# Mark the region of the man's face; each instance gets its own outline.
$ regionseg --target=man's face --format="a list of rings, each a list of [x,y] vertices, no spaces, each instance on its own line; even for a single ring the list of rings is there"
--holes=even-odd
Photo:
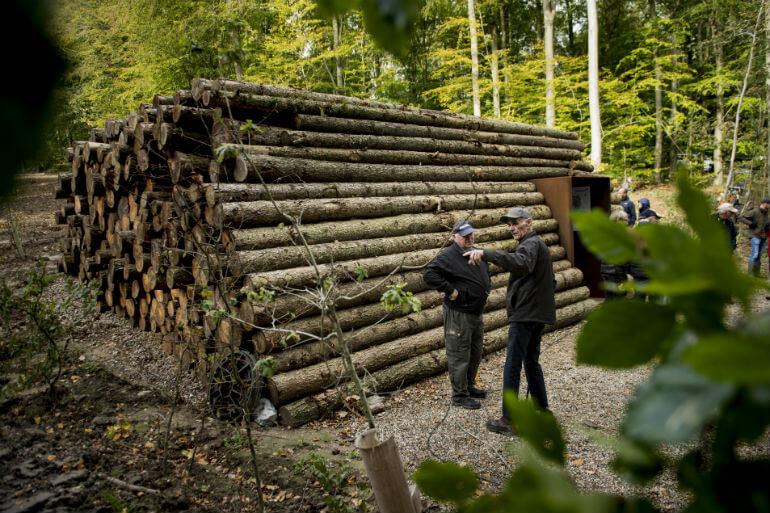
[[[520,218],[515,220],[508,220],[506,223],[512,235],[515,240],[520,241],[530,230],[531,223],[531,219],[524,219]]]
[[[770,203],[761,203],[759,207],[761,210],[765,212],[769,210],[767,209],[770,209]]]
[[[454,241],[463,249],[470,249],[474,245],[475,241],[475,233],[471,233],[465,237],[459,234],[454,234],[453,237]]]
[[[729,219],[732,217],[732,213],[728,210],[724,210],[719,212],[719,217],[722,219]]]
[[[626,189],[621,188],[618,192],[620,196],[621,199],[624,200],[628,199],[628,195]]]

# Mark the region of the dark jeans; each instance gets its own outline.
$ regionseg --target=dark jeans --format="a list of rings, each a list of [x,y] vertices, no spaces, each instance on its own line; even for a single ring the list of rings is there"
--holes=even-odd
[[[468,386],[475,386],[475,380],[483,352],[483,322],[482,315],[466,313],[451,309],[443,306],[445,342],[450,382],[452,386],[453,398],[468,397]]]
[[[538,406],[544,409],[548,408],[547,394],[542,369],[539,363],[540,347],[544,324],[539,322],[520,322],[512,321],[509,327],[506,358],[503,379],[503,393],[509,390],[513,390],[518,397],[521,369],[523,364],[528,386],[529,392]],[[504,418],[510,418],[503,400],[502,412]]]

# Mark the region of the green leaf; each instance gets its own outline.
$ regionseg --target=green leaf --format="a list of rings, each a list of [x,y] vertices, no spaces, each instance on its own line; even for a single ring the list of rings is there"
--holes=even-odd
[[[690,441],[697,438],[705,424],[717,415],[725,402],[731,397],[735,388],[731,385],[712,382],[684,365],[678,364],[667,364],[656,369],[647,381],[638,388],[637,393],[630,405],[622,427],[624,434],[636,440],[653,444]]]
[[[433,460],[423,461],[412,476],[423,493],[438,501],[447,501],[459,504],[465,502],[473,496],[478,486],[478,480],[475,474],[468,468],[452,463],[444,463]]]
[[[565,460],[565,444],[559,424],[551,412],[538,409],[531,400],[519,400],[512,391],[505,392],[504,398],[514,429],[518,432],[519,436],[525,440],[543,457],[562,466]]]
[[[637,258],[637,246],[633,236],[626,226],[610,220],[605,212],[597,208],[589,212],[573,212],[572,217],[582,242],[600,259],[611,264],[624,264]]]
[[[364,22],[367,30],[372,36],[377,44],[387,51],[398,57],[404,58],[408,55],[411,36],[419,15],[419,4],[413,0],[361,0],[364,17]]]
[[[750,337],[734,333],[717,334],[701,338],[697,343],[686,350],[682,359],[697,371],[714,380],[731,382],[746,385],[770,385],[770,343],[768,339],[769,332],[765,332],[764,337]]]
[[[585,325],[577,337],[577,362],[612,368],[622,368],[631,367],[649,362],[656,354],[665,340],[674,332],[676,325],[675,312],[666,306],[632,300],[616,300],[605,302],[590,314]]]
[[[337,15],[341,15],[345,13],[356,6],[357,3],[352,0],[317,0],[317,4],[321,15],[325,17],[329,17]]]

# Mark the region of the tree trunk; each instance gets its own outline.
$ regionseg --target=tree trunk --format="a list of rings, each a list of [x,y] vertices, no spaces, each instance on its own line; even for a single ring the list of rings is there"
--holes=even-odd
[[[379,393],[400,388],[408,384],[445,371],[447,364],[445,349],[441,348],[406,360],[372,373],[364,377],[364,384],[368,393]],[[278,410],[282,425],[298,426],[323,416],[341,407],[346,396],[350,394],[350,385],[343,385],[283,406]],[[589,299],[557,310],[557,320],[556,327],[564,326],[584,318],[597,306],[596,300]],[[508,326],[490,331],[486,335],[483,353],[488,354],[504,348],[507,342]],[[546,327],[546,331],[551,331],[554,327]]]
[[[242,153],[241,158],[248,159],[254,156],[273,156],[273,157],[356,163],[403,165],[500,166],[513,166],[528,165],[542,159],[549,165],[557,166],[561,162],[581,159],[578,150],[524,146],[515,147],[513,146],[499,147],[505,152],[500,155],[473,155],[454,153],[396,150],[363,149],[357,150],[329,148],[272,146],[238,145],[237,150]]]
[[[498,65],[498,55],[497,32],[493,29],[491,37],[491,44],[492,48],[491,59],[492,93],[493,99],[493,113],[496,118],[501,118],[500,99],[500,85]]]
[[[316,182],[363,181],[369,182],[422,181],[429,177],[436,182],[487,181],[522,181],[534,178],[565,176],[569,173],[570,163],[566,161],[556,161],[540,159],[520,159],[521,167],[503,166],[396,165],[332,162],[303,159],[273,157],[264,155],[253,155],[248,157],[240,156],[236,159],[234,166],[224,166],[225,172],[239,182],[253,182],[270,181],[291,177],[304,181]],[[215,182],[226,177],[221,174],[210,178]]]
[[[748,84],[748,81],[752,67],[754,54],[759,27],[762,17],[762,12],[764,5],[760,5],[759,11],[756,20],[751,42],[749,56],[743,80],[742,88],[739,97],[736,112],[733,135],[731,154],[726,188],[731,186],[734,178],[735,164],[735,160],[737,149],[737,144],[739,129],[741,110]]]
[[[515,205],[521,206],[543,204],[543,195],[533,191],[532,193],[510,193],[479,195],[409,196],[389,198],[352,198],[293,200],[270,201],[242,202],[219,204],[215,209],[213,224],[219,228],[230,227],[244,228],[276,224],[287,221],[286,215],[298,218],[304,223],[310,223],[335,219],[370,218],[411,213],[425,213],[480,208],[509,207]]]
[[[358,351],[396,339],[409,336],[426,330],[441,326],[443,322],[443,306],[440,304],[432,308],[424,309],[420,312],[359,329],[351,333],[347,340],[351,351]],[[339,355],[333,350],[334,340],[327,341],[314,341],[288,349],[274,355],[277,373],[304,368]],[[590,293],[586,287],[578,287],[557,293],[555,297],[558,309],[588,298]],[[505,286],[491,291],[485,310],[493,311],[506,307]]]
[[[479,91],[479,76],[478,53],[478,42],[476,26],[476,18],[475,13],[474,0],[468,0],[467,7],[468,5],[469,32],[470,40],[471,62],[472,98],[474,116],[481,116],[480,98]]]
[[[445,232],[430,234],[419,233],[409,235],[341,242],[337,241],[329,243],[308,246],[316,263],[328,263],[339,261],[360,259],[405,252],[410,249],[417,250],[443,247],[451,243],[451,235]],[[230,270],[236,274],[246,274],[265,269],[277,270],[309,265],[309,256],[304,246],[292,246],[249,251],[237,251],[230,256]],[[477,243],[497,241],[508,237],[509,231],[508,226],[496,226],[475,231]],[[540,236],[545,240],[558,242],[558,235],[554,233]]]
[[[765,159],[766,185],[766,197],[770,197],[770,0],[764,0],[765,18],[765,32],[766,44],[765,55],[766,59],[765,66],[766,78],[765,76],[766,96],[766,114],[768,122],[767,137],[767,146]]]
[[[434,249],[430,249],[357,260],[318,265],[318,270],[321,274],[321,278],[332,276],[341,281],[353,281],[357,267],[362,267],[366,269],[370,277],[382,276],[395,272],[423,267],[435,257],[438,252]],[[245,275],[244,283],[246,287],[257,290],[261,287],[283,288],[290,287],[298,288],[317,283],[316,269],[310,266],[285,270],[267,271]],[[552,260],[561,260],[566,254],[564,248],[560,246],[551,246],[549,250]],[[495,244],[481,245],[492,249],[508,249],[516,244],[514,240],[508,240]]]
[[[598,20],[596,0],[587,0],[588,32],[588,59],[589,104],[591,131],[591,162],[595,170],[600,171],[602,158],[602,131],[600,115],[599,76],[598,35]]]
[[[335,76],[336,80],[335,87],[335,92],[340,93],[344,91],[343,65],[342,60],[342,56],[340,55],[341,35],[342,29],[337,14],[332,17],[333,41],[333,51],[335,63]]]
[[[305,183],[271,184],[267,189],[264,184],[234,183],[204,184],[203,193],[208,205],[212,207],[219,203],[262,201],[271,199],[276,200],[364,197],[396,197],[410,195],[480,194],[522,192],[535,192],[535,186],[529,182],[461,182],[457,183],[447,182],[421,182],[353,183]]]
[[[560,147],[574,149],[581,151],[585,148],[581,141],[562,138],[556,138],[545,134],[536,134],[526,135],[430,126],[396,123],[374,120],[350,119],[302,114],[297,114],[294,119],[293,126],[299,130],[314,130],[322,132],[332,132],[346,135],[357,134],[379,136],[400,136],[406,142],[415,138],[421,138],[437,140],[450,140],[465,141],[476,144],[480,143],[495,144],[530,145],[545,147]]]
[[[531,151],[537,156],[548,155],[550,147],[558,151],[573,150],[571,157],[578,155],[584,147],[580,141],[510,134],[502,134],[496,135],[452,129],[431,129],[431,127],[422,127],[430,130],[415,130],[415,136],[406,135],[403,130],[396,131],[396,135],[378,134],[356,134],[356,132],[370,131],[366,128],[356,130],[353,126],[362,122],[345,120],[337,130],[350,125],[352,132],[333,133],[290,130],[272,127],[266,127],[254,133],[245,134],[241,128],[245,125],[241,122],[226,120],[216,124],[213,129],[212,140],[215,145],[219,143],[246,143],[257,146],[289,146],[318,149],[325,148],[338,149],[347,148],[361,150],[388,150],[475,155],[503,156],[507,155],[520,156],[522,151]],[[435,139],[434,135],[449,135],[454,139]],[[449,134],[436,133],[437,130],[454,132]],[[333,121],[338,121],[333,118],[327,118]]]
[[[544,45],[545,55],[546,115],[546,127],[551,128],[555,128],[554,82],[554,60],[553,35],[554,27],[555,9],[554,0],[542,0],[544,19]]]
[[[669,158],[669,177],[676,177],[677,166],[679,151],[679,147],[677,143],[678,121],[678,103],[676,97],[678,89],[678,78],[673,78],[671,82],[671,90],[672,94],[671,99],[669,139],[670,139]],[[672,36],[673,55],[672,58],[673,65],[676,66],[678,59],[678,54],[679,50],[675,47],[676,39]]]
[[[406,214],[375,219],[357,219],[346,221],[326,222],[304,225],[302,229],[302,235],[308,244],[318,244],[336,241],[352,241],[383,237],[401,236],[409,234],[443,232],[447,235],[456,222],[467,219],[478,229],[498,224],[501,216],[505,214],[507,208],[476,210],[470,218],[467,211],[454,211],[435,214]],[[300,237],[291,229],[277,229],[273,226],[260,228],[231,230],[224,233],[222,239],[228,251],[241,250],[255,250],[283,246],[301,245]],[[545,206],[532,206],[527,208],[535,220],[534,229],[540,233],[556,230],[556,221],[552,219],[550,209]]]
[[[714,147],[713,154],[715,179],[714,182],[721,188],[724,184],[724,163],[722,153],[724,122],[724,89],[722,77],[723,71],[723,46],[717,26],[716,13],[714,13],[712,20],[712,36],[714,39],[715,61],[715,72],[717,76],[716,91],[716,118],[714,128]]]
[[[352,102],[347,97],[335,103],[285,97],[283,98],[257,95],[239,92],[221,91],[212,96],[210,103],[211,107],[229,108],[237,119],[258,119],[265,114],[278,112],[287,117],[291,114],[310,114],[318,116],[372,120],[470,130],[479,130],[524,135],[534,135],[567,139],[578,139],[575,133],[544,128],[503,120],[485,119],[453,113],[432,111],[395,106],[384,108],[371,107]]]

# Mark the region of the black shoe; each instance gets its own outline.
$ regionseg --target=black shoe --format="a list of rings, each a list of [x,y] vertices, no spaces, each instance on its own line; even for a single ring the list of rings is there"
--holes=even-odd
[[[509,420],[503,417],[500,418],[491,419],[486,422],[486,428],[491,432],[504,435],[510,436],[514,436],[516,434],[512,428]]]
[[[469,386],[468,389],[469,396],[472,398],[479,399],[485,399],[487,396],[487,391],[483,389],[480,389],[474,386]]]
[[[462,408],[472,410],[479,409],[482,405],[477,401],[469,397],[460,397],[452,399],[452,406],[458,406]]]

